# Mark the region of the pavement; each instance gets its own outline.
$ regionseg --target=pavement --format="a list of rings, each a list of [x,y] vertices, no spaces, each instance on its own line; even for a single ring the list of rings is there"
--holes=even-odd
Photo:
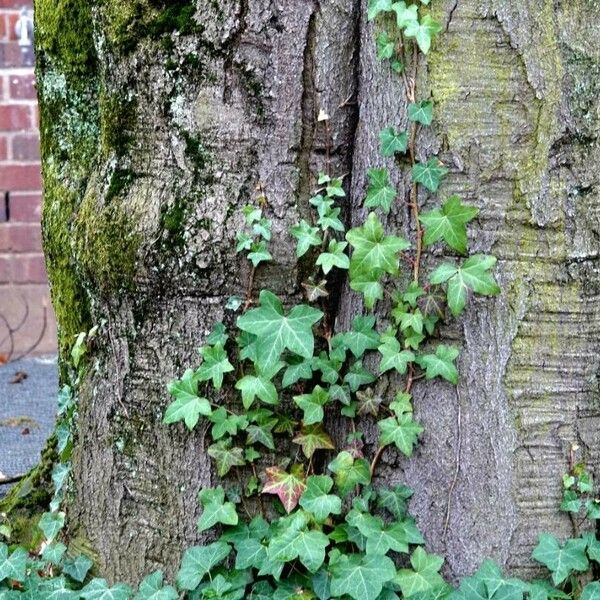
[[[39,462],[40,453],[53,430],[57,406],[58,374],[56,356],[46,358],[28,358],[0,366],[0,472],[6,476],[17,476],[25,473]],[[0,485],[0,498],[9,489],[10,485]]]

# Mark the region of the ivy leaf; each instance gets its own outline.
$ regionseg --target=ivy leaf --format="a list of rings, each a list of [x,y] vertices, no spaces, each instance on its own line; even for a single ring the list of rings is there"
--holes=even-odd
[[[408,137],[406,132],[396,132],[393,127],[389,127],[382,130],[379,135],[380,141],[380,148],[382,155],[386,157],[393,156],[397,153],[403,153],[406,151],[408,144]],[[392,52],[394,47],[392,42]]]
[[[347,383],[352,392],[356,392],[361,386],[373,383],[376,379],[376,377],[362,366],[362,361],[355,361],[352,365],[344,377],[344,382]]]
[[[589,564],[585,551],[586,551],[587,543],[585,539],[569,539],[562,546],[555,537],[546,533],[539,535],[539,542],[532,554],[532,558],[544,565],[552,572],[552,580],[555,585],[559,585],[574,571],[584,571],[588,569]]]
[[[381,431],[380,445],[385,446],[393,443],[402,453],[408,457],[412,455],[413,449],[417,442],[418,437],[424,430],[420,424],[414,421],[411,413],[387,418],[378,422],[378,425]]]
[[[42,555],[43,560],[47,561],[57,566],[60,565],[64,555],[67,549],[65,545],[59,542],[45,546]],[[0,552],[1,555],[1,549]]]
[[[214,567],[223,561],[231,553],[231,546],[221,541],[218,541],[206,546],[198,546],[192,547],[185,551],[182,561],[181,567],[177,575],[177,584],[180,589],[185,590],[195,590],[198,586],[206,574]]]
[[[386,556],[349,554],[341,556],[330,568],[332,574],[331,587],[331,595],[336,596],[342,596],[346,594],[356,600],[376,600],[379,596],[385,583],[393,579],[396,571],[393,561]]]
[[[426,163],[417,163],[412,169],[412,178],[413,182],[422,183],[430,192],[436,192],[440,185],[442,178],[450,171],[437,158],[433,157]]]
[[[317,449],[334,450],[335,446],[333,441],[321,424],[315,424],[311,425],[304,425],[299,433],[293,438],[293,442],[300,445],[304,454],[307,458],[311,458]]]
[[[38,526],[44,535],[46,540],[50,541],[54,540],[64,525],[65,519],[65,512],[47,512],[42,515]]]
[[[379,346],[378,350],[381,355],[381,359],[379,367],[380,374],[386,372],[394,368],[399,374],[406,374],[409,363],[415,361],[415,356],[413,352],[409,350],[402,350],[400,344],[396,338],[392,336],[386,336],[384,343]]]
[[[210,402],[205,398],[199,397],[197,393],[197,387],[198,383],[192,370],[188,368],[180,380],[174,382],[168,385],[168,392],[177,399],[169,405],[163,418],[163,423],[170,424],[183,420],[188,429],[192,430],[198,422],[200,415],[209,416],[212,412]]]
[[[238,232],[236,236],[237,241],[236,248],[236,254],[243,251],[248,250],[252,247],[253,239],[248,233],[244,232]]]
[[[404,332],[409,329],[411,329],[416,333],[421,335],[423,331],[424,321],[423,315],[418,308],[412,312],[405,312],[400,315],[400,329]]]
[[[127,600],[131,597],[132,589],[125,584],[119,583],[112,587],[107,584],[106,580],[97,578],[89,582],[79,593],[81,598],[85,600]]]
[[[337,496],[329,493],[333,486],[333,480],[327,475],[315,476],[308,477],[306,489],[302,495],[299,502],[302,507],[313,515],[318,522],[324,522],[331,514],[340,515],[342,506],[341,499]]]
[[[252,243],[250,250],[252,251],[248,253],[248,259],[250,260],[254,267],[256,267],[262,262],[267,262],[272,260],[272,254],[268,251],[266,243],[262,241]]]
[[[290,513],[297,505],[300,497],[306,488],[304,472],[302,465],[294,465],[289,473],[278,467],[270,467],[266,469],[267,480],[262,491],[263,494],[274,494],[278,496],[287,513]]]
[[[208,447],[207,452],[215,461],[219,477],[223,477],[235,466],[243,466],[245,463],[242,448],[232,447],[232,441],[228,439],[216,442]]]
[[[256,343],[257,356],[260,366],[264,369],[268,369],[278,362],[282,352],[286,349],[306,358],[311,358],[314,350],[314,338],[312,330],[312,326],[322,318],[322,312],[306,305],[297,305],[293,307],[289,314],[285,316],[280,299],[268,290],[263,290],[260,294],[260,308],[253,309],[238,317],[237,324],[240,329],[256,335],[257,339]]]
[[[235,506],[232,502],[226,502],[224,489],[221,485],[216,488],[209,488],[201,490],[198,495],[199,501],[204,510],[198,520],[198,531],[201,532],[211,528],[218,523],[229,525],[237,525],[238,521],[238,517]]]
[[[213,345],[218,344],[225,345],[229,337],[226,331],[226,326],[221,322],[217,322],[214,326],[212,330],[206,339],[205,343],[208,345]]]
[[[372,208],[376,208],[380,207],[385,213],[389,213],[392,204],[396,196],[396,191],[394,187],[390,185],[388,172],[387,169],[368,169],[369,185],[365,202],[365,206]]]
[[[416,5],[411,5],[407,7],[406,3],[403,1],[397,1],[399,2],[394,2],[391,8],[396,14],[397,25],[399,29],[404,29],[413,24],[418,24],[418,9]]]
[[[588,583],[582,591],[581,600],[600,600],[600,582],[591,582],[593,583]]]
[[[139,586],[138,592],[133,600],[178,600],[179,596],[175,588],[169,585],[164,585],[164,577],[162,571],[156,571],[143,579]]]
[[[386,32],[381,32],[377,34],[376,41],[376,48],[377,58],[380,60],[390,59],[394,55],[395,43],[388,35]]]
[[[368,388],[364,391],[357,391],[356,394],[358,401],[358,409],[357,413],[360,415],[365,415],[369,414],[375,417],[378,416],[381,403],[382,403],[383,399],[380,395],[376,395],[371,388]]]
[[[318,357],[314,357],[312,363],[312,369],[315,371],[321,371],[321,378],[325,383],[334,384],[339,379],[339,371],[342,365],[342,361],[333,360],[328,357],[326,351],[321,351]]]
[[[413,552],[410,560],[412,569],[400,569],[394,579],[394,583],[400,586],[403,596],[408,597],[421,592],[427,592],[439,586],[443,585],[444,581],[439,572],[444,560],[443,558],[433,554],[428,554],[419,546]]]
[[[235,566],[236,570],[241,570],[251,568],[260,568],[260,567],[266,558],[266,547],[258,540],[254,538],[249,538],[242,540],[236,544],[236,559]]]
[[[224,407],[219,407],[210,415],[209,419],[213,424],[211,431],[213,439],[218,440],[226,434],[233,436],[237,434],[238,430],[242,430],[246,428],[248,424],[248,419],[243,415],[228,414]]]
[[[222,388],[224,374],[234,370],[233,365],[229,362],[227,354],[222,344],[217,344],[214,346],[205,346],[199,349],[199,353],[203,358],[203,362],[196,371],[195,375],[199,381],[207,381],[212,379],[213,385],[217,390]]]
[[[69,559],[64,562],[63,572],[79,583],[83,582],[94,562],[84,555],[79,555],[73,559]]]
[[[295,396],[293,397],[294,401],[303,412],[305,416],[303,420],[305,425],[309,425],[321,422],[324,417],[324,412],[323,407],[329,400],[329,395],[327,391],[317,384],[310,394],[306,394]]]
[[[407,25],[405,31],[406,37],[415,37],[419,47],[424,54],[427,54],[430,48],[432,39],[436,34],[442,31],[441,25],[437,22],[428,14],[422,18],[420,23],[415,21],[410,21]]]
[[[411,121],[420,123],[426,126],[431,125],[433,117],[433,103],[430,101],[422,101],[418,103],[410,103],[408,107],[408,117]]]
[[[328,465],[328,469],[335,474],[335,483],[342,496],[346,496],[350,492],[358,485],[368,485],[371,480],[369,465],[367,461],[361,458],[355,459],[349,452],[344,450],[338,454],[336,458]]]
[[[263,376],[247,375],[235,383],[235,388],[241,391],[243,407],[247,410],[251,407],[256,397],[267,404],[278,405],[278,396],[277,391],[273,383]]]
[[[353,319],[351,331],[340,334],[338,339],[342,342],[345,347],[349,349],[356,358],[360,358],[364,354],[366,350],[374,350],[378,348],[380,336],[374,328],[376,319],[372,314],[368,316],[358,316]]]
[[[360,274],[351,279],[350,288],[362,294],[364,298],[364,302],[367,309],[372,309],[377,300],[383,300],[383,287],[378,279],[382,274],[376,271],[372,274]]]
[[[312,379],[312,361],[313,360],[299,357],[295,357],[287,360],[293,360],[294,362],[288,363],[282,379],[282,385],[284,388],[292,385],[302,379]]]
[[[249,425],[247,429],[247,439],[246,444],[251,445],[255,443],[259,443],[271,450],[275,450],[275,445],[273,435],[270,430],[275,426],[275,422],[268,425]]]
[[[301,220],[299,225],[294,226],[290,228],[290,234],[297,239],[296,257],[300,258],[313,246],[319,246],[323,243],[317,227],[313,227],[304,220]]]
[[[417,363],[426,370],[426,379],[432,379],[438,375],[456,386],[458,382],[458,372],[454,363],[459,354],[459,349],[441,344],[436,349],[435,354],[428,354],[417,358]]]
[[[397,519],[402,519],[406,516],[408,509],[408,499],[413,495],[413,491],[406,486],[399,485],[392,488],[382,488],[377,490],[377,505],[381,508],[385,509],[393,516]],[[415,542],[419,543],[423,542]]]
[[[26,550],[22,548],[16,548],[9,557],[8,547],[4,544],[0,542],[0,582],[6,579],[21,582],[25,581],[26,573],[26,569],[28,554]]]
[[[586,518],[593,520],[600,520],[600,500],[588,500],[586,503]]]
[[[425,228],[424,243],[428,246],[442,239],[453,249],[465,255],[467,249],[467,241],[466,224],[474,218],[478,213],[479,209],[461,204],[459,196],[453,195],[443,204],[442,208],[434,209],[421,215],[419,219],[424,224]]]
[[[447,282],[447,295],[448,305],[452,313],[456,317],[460,315],[466,305],[467,294],[469,290],[482,295],[492,296],[500,293],[500,289],[489,271],[496,265],[496,257],[477,254],[467,259],[462,266],[458,267],[448,263],[441,264],[431,275],[430,282],[435,285]]]
[[[348,244],[345,242],[340,242],[334,239],[332,239],[329,243],[327,252],[321,253],[318,257],[316,263],[317,266],[321,266],[326,276],[334,266],[341,269],[348,269],[350,262],[348,256],[343,253]]]
[[[369,0],[367,17],[369,21],[373,20],[379,13],[384,12],[389,12],[392,8],[392,0]]]
[[[354,249],[350,266],[350,275],[351,279],[359,275],[385,272],[391,274],[396,274],[399,267],[398,253],[409,248],[410,244],[405,240],[396,236],[386,236],[381,223],[376,214],[372,212],[368,216],[364,225],[350,230],[345,237]]]
[[[562,501],[560,506],[560,510],[567,512],[578,513],[582,506],[582,502],[579,498],[576,492],[571,490],[564,490]]]

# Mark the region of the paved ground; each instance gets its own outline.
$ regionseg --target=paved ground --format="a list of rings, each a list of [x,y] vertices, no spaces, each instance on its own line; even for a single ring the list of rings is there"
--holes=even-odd
[[[0,472],[8,476],[13,476],[25,473],[38,462],[41,449],[53,428],[56,410],[56,402],[58,383],[56,357],[45,359],[25,359],[6,365],[0,366]],[[9,383],[14,379],[17,372],[24,372],[28,376],[19,383]],[[7,491],[8,486],[0,486],[0,497]]]

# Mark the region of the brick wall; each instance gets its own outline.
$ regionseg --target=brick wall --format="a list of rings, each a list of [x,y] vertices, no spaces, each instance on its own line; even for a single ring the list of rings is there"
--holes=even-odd
[[[41,180],[40,172],[38,120],[32,46],[20,46],[15,31],[15,25],[19,19],[22,7],[31,10],[31,0],[0,0],[0,363],[9,351],[8,327],[19,330],[14,332],[14,352],[18,355],[33,346],[42,333],[46,322],[44,336],[34,351],[39,354],[54,352],[56,348],[55,325],[51,309],[40,236]]]

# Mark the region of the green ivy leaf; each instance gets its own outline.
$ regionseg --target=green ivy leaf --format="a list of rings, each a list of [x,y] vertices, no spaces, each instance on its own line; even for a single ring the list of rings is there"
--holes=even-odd
[[[336,458],[328,465],[328,469],[335,474],[335,483],[342,496],[346,496],[349,493],[358,485],[368,485],[371,480],[369,465],[365,459],[361,458],[355,459],[349,452],[344,450],[338,454]]]
[[[383,299],[383,287],[377,279],[381,276],[381,272],[375,272],[375,274],[373,275],[362,273],[356,276],[351,279],[350,286],[353,290],[362,294],[364,298],[364,302],[367,309],[372,309],[377,301]]]
[[[405,485],[399,485],[392,488],[381,488],[377,490],[377,505],[386,510],[397,519],[403,519],[406,515],[408,511],[408,499],[413,495],[413,491]],[[411,542],[414,543],[423,543],[421,542]]]
[[[425,163],[418,162],[412,169],[412,181],[423,184],[429,191],[434,192],[438,191],[442,178],[450,171],[437,158],[433,157]]]
[[[331,587],[331,595],[336,596],[342,596],[346,594],[356,600],[376,600],[380,595],[384,584],[393,579],[396,571],[393,561],[386,556],[349,554],[341,556],[330,568],[332,574]]]
[[[380,141],[380,149],[383,156],[388,157],[393,156],[397,153],[403,153],[406,151],[408,144],[408,137],[406,132],[396,132],[393,127],[389,127],[382,130],[379,135]],[[393,42],[392,44],[392,52],[393,50]]]
[[[449,263],[442,264],[431,274],[430,281],[435,285],[447,282],[447,295],[448,305],[452,313],[456,317],[460,315],[466,305],[468,289],[482,295],[492,296],[499,294],[501,290],[496,283],[490,271],[496,264],[496,257],[477,254],[467,259],[462,266],[458,267]]]
[[[287,360],[292,362],[288,362],[282,381],[282,386],[285,388],[290,386],[302,379],[308,380],[312,378],[312,359],[308,359],[300,357],[293,357]]]
[[[216,442],[208,447],[207,452],[215,461],[219,477],[223,477],[235,466],[241,466],[245,465],[242,448],[232,447],[232,441],[228,439]]]
[[[213,424],[211,431],[213,439],[218,440],[227,434],[233,436],[237,434],[238,430],[244,430],[248,424],[248,420],[245,415],[228,414],[224,407],[220,407],[213,412],[209,417],[209,419]]]
[[[21,582],[25,581],[26,573],[26,569],[28,554],[26,550],[22,548],[17,548],[9,555],[8,547],[4,544],[0,542],[0,582],[6,579]]]
[[[251,250],[248,254],[248,258],[255,268],[262,262],[267,262],[272,260],[272,254],[268,251],[266,243],[263,241],[258,242],[253,242],[250,249]]]
[[[415,361],[415,356],[413,352],[409,350],[402,350],[400,344],[394,336],[389,335],[382,338],[383,343],[377,348],[382,357],[379,366],[380,373],[386,372],[394,368],[399,374],[406,374],[409,363]]]
[[[312,246],[320,246],[322,243],[322,239],[319,233],[319,229],[317,227],[313,227],[304,220],[301,220],[300,224],[290,228],[290,232],[297,240],[296,256],[299,258],[303,256]]]
[[[459,354],[459,349],[441,344],[436,348],[435,354],[428,354],[423,356],[417,357],[417,362],[422,368],[426,370],[426,378],[429,379],[439,376],[457,386],[458,380],[458,372],[454,363]]]
[[[106,580],[96,578],[91,581],[81,590],[80,597],[85,600],[127,600],[131,597],[132,589],[125,584],[119,583],[112,587],[107,584]]]
[[[238,521],[238,517],[235,506],[232,502],[226,502],[224,489],[221,485],[216,488],[207,488],[200,491],[198,495],[199,501],[204,510],[198,520],[198,531],[201,532],[211,528],[218,523],[229,525],[237,525]]]
[[[368,7],[367,17],[369,21],[373,20],[379,13],[384,12],[389,12],[392,8],[392,0],[369,0]]]
[[[405,29],[405,35],[410,38],[415,37],[419,47],[424,54],[427,54],[431,46],[431,41],[436,34],[442,31],[442,26],[437,22],[428,14],[422,18],[420,22],[412,21],[408,23]]]
[[[413,449],[417,442],[418,437],[424,430],[420,424],[414,421],[411,413],[387,418],[378,422],[378,425],[381,431],[380,443],[383,447],[390,444],[394,444],[402,453],[408,457],[412,455]]]
[[[424,244],[428,246],[442,239],[453,249],[465,255],[467,249],[467,241],[466,224],[474,218],[478,213],[479,209],[461,204],[459,196],[453,194],[444,204],[442,208],[434,209],[421,215],[420,220],[425,226]]]
[[[162,571],[156,571],[143,579],[139,586],[138,592],[133,600],[178,600],[179,596],[175,588],[169,585],[164,585],[164,577]]]
[[[234,370],[233,365],[229,362],[227,354],[222,344],[218,344],[214,346],[203,346],[198,350],[203,359],[202,363],[196,371],[195,375],[198,381],[208,381],[212,379],[213,385],[217,390],[222,388],[224,374]]]
[[[368,216],[364,225],[350,230],[345,237],[354,249],[351,259],[350,268],[350,276],[352,280],[357,276],[366,274],[370,277],[382,273],[397,274],[399,267],[398,253],[409,248],[410,244],[405,240],[396,236],[386,236],[381,223],[376,214],[372,212]]]
[[[341,269],[348,269],[350,262],[348,256],[343,253],[348,244],[345,242],[340,242],[334,239],[332,239],[329,243],[327,252],[321,253],[318,257],[316,263],[317,266],[321,266],[326,276],[334,266]]]
[[[66,575],[68,575],[77,582],[82,583],[87,575],[94,562],[84,555],[79,555],[73,559],[69,559],[64,562],[63,571]]]
[[[293,442],[300,445],[305,456],[310,459],[317,449],[331,450],[335,449],[334,443],[328,433],[324,430],[323,426],[320,424],[304,425],[299,433],[293,438]]]
[[[255,443],[259,443],[271,450],[275,450],[275,445],[271,429],[275,426],[275,421],[266,425],[249,425],[247,429],[247,439],[246,444],[251,445]]]
[[[400,569],[393,581],[400,587],[404,597],[409,597],[421,592],[428,592],[444,584],[444,581],[439,572],[444,560],[443,558],[433,554],[428,554],[421,547],[417,547],[413,552],[410,560],[412,569]]]
[[[180,589],[185,590],[195,590],[198,586],[206,574],[214,567],[227,558],[231,551],[231,546],[221,541],[218,541],[208,545],[192,547],[185,551],[182,561],[181,567],[177,575],[177,584]]]
[[[564,490],[562,501],[560,506],[560,510],[567,512],[578,513],[582,506],[582,502],[579,498],[576,492],[569,490]]]
[[[335,338],[351,351],[355,358],[359,358],[364,354],[366,350],[374,350],[378,348],[380,336],[374,327],[376,320],[374,315],[367,316],[358,316],[353,319],[351,331],[340,334]]]
[[[392,204],[396,196],[396,191],[394,187],[390,185],[388,172],[387,169],[369,169],[367,174],[369,179],[369,186],[367,190],[367,194],[364,205],[370,208],[376,208],[380,207],[385,213],[389,213]]]
[[[180,380],[174,382],[168,385],[168,391],[176,399],[168,407],[163,418],[163,423],[170,424],[183,420],[188,429],[192,430],[198,422],[201,415],[206,416],[210,416],[212,412],[210,402],[205,398],[198,396],[197,391],[198,382],[195,378],[192,370],[188,368]]]
[[[394,2],[391,8],[396,14],[397,27],[402,30],[407,28],[410,24],[418,24],[418,7],[414,5],[407,6],[404,1],[397,1],[399,2]]]
[[[588,500],[586,503],[586,518],[593,520],[600,520],[600,500]]]
[[[263,290],[260,294],[260,308],[253,309],[238,317],[237,324],[242,331],[246,331],[257,336],[257,356],[260,366],[264,369],[268,369],[278,362],[282,352],[287,349],[305,358],[311,358],[314,350],[314,338],[312,330],[312,326],[322,318],[322,312],[306,305],[296,305],[286,316],[279,298],[269,291]]]
[[[347,383],[352,392],[356,392],[361,386],[373,383],[376,379],[376,377],[362,366],[362,361],[357,361],[353,363],[344,377],[344,382]]]
[[[333,486],[333,481],[330,477],[325,475],[317,476],[310,476],[307,480],[307,486],[299,501],[300,506],[312,514],[318,522],[324,522],[331,514],[340,515],[342,508],[342,503],[340,497],[329,493]]]
[[[251,407],[256,397],[263,401],[265,404],[278,405],[278,394],[274,384],[265,377],[260,375],[246,375],[235,383],[235,388],[241,391],[243,407],[247,410]]]
[[[65,512],[47,512],[42,515],[38,526],[44,535],[46,540],[50,541],[54,540],[63,527],[65,520]]]
[[[336,383],[339,377],[339,371],[342,366],[342,361],[332,360],[328,357],[326,351],[321,351],[318,357],[314,357],[312,363],[312,369],[315,371],[320,371],[322,380],[327,383],[332,384]]]
[[[43,551],[42,556],[43,560],[47,561],[57,566],[61,564],[64,555],[67,549],[63,543],[58,542],[46,546]]]
[[[329,400],[329,395],[327,391],[317,384],[310,394],[306,394],[295,396],[293,397],[294,401],[304,414],[303,422],[306,425],[322,422],[324,415],[324,411],[323,407]]]
[[[263,494],[273,494],[278,496],[287,513],[290,513],[297,505],[300,497],[306,488],[304,472],[302,465],[294,465],[289,473],[278,467],[271,467],[266,469],[267,480],[262,491]]]
[[[562,546],[555,537],[546,533],[539,535],[539,542],[532,554],[532,558],[544,565],[551,571],[553,583],[558,586],[561,583],[574,571],[583,571],[587,570],[589,565],[587,556],[585,554],[587,543],[585,539],[569,539]]]
[[[392,58],[394,54],[395,44],[394,40],[390,38],[386,32],[381,32],[377,34],[376,41],[376,52],[378,60],[384,60]]]
[[[591,582],[593,583],[588,583],[582,591],[581,600],[600,600],[600,582]]]
[[[411,121],[420,123],[426,126],[431,125],[433,117],[433,103],[430,101],[422,101],[418,103],[410,103],[408,106],[408,117]]]

